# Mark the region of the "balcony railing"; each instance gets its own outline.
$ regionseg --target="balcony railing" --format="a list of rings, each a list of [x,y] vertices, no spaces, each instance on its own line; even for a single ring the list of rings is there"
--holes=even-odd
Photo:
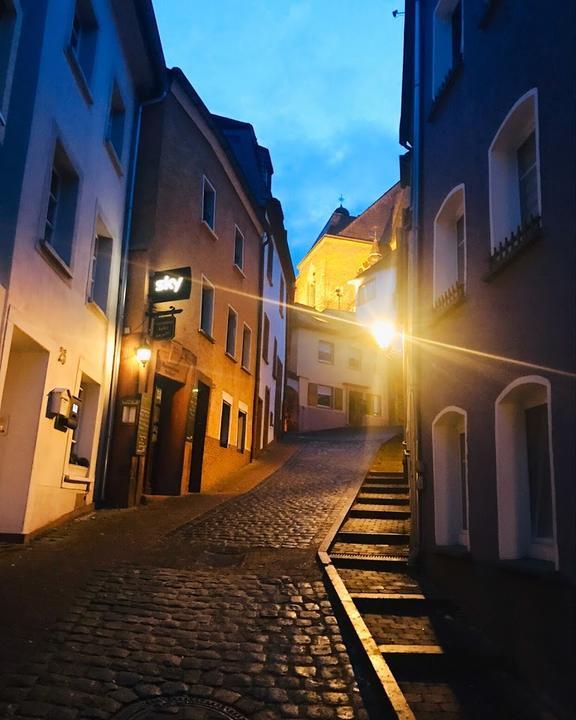
[[[528,247],[541,238],[542,234],[542,222],[540,216],[533,216],[522,226],[518,226],[517,230],[513,232],[495,247],[492,250],[489,259],[489,269],[483,279],[490,280],[493,276],[497,274]]]
[[[465,298],[465,292],[464,283],[457,281],[433,301],[433,306],[434,316],[437,317],[442,314],[450,308],[460,304]]]

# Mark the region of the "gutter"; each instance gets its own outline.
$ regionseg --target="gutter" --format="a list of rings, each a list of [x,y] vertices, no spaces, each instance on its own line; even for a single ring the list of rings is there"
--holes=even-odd
[[[96,472],[95,503],[102,504],[105,498],[114,420],[124,321],[128,276],[128,267],[135,189],[142,118],[143,110],[152,105],[162,102],[170,91],[165,74],[160,95],[140,103],[138,107],[131,151],[131,161],[125,211],[125,219],[122,243],[122,250],[116,319],[116,323],[112,367],[110,386],[105,413],[105,418],[101,430]]]
[[[255,383],[252,416],[252,430],[250,462],[253,462],[257,455],[257,448],[256,444],[258,440],[257,433],[257,410],[259,397],[260,381],[261,355],[261,342],[264,310],[263,309],[263,292],[264,270],[264,249],[266,245],[272,242],[271,235],[268,228],[266,241],[261,241],[259,251],[259,289],[258,312],[258,321],[256,347]],[[263,429],[267,428],[264,417],[262,417]]]

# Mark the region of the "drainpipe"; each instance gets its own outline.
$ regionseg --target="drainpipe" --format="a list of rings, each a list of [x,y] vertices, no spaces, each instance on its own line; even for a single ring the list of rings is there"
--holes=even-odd
[[[421,542],[421,491],[423,487],[423,477],[421,473],[420,448],[420,432],[417,396],[417,381],[414,345],[410,338],[414,334],[418,297],[418,271],[420,228],[420,175],[421,153],[421,54],[420,50],[421,22],[421,0],[414,0],[414,69],[413,92],[413,136],[411,182],[411,195],[412,225],[408,253],[408,314],[407,405],[407,443],[409,484],[413,513],[413,520],[411,532],[411,544],[410,563],[416,562],[420,554]]]
[[[261,355],[261,343],[264,307],[263,290],[264,266],[264,249],[271,240],[271,234],[269,226],[266,233],[268,239],[260,243],[259,256],[259,289],[258,312],[258,321],[256,345],[255,389],[254,394],[252,418],[252,436],[250,462],[254,460],[257,454],[257,448],[256,444],[258,440],[257,433],[257,412],[259,395],[260,379]],[[263,428],[267,427],[264,423],[264,418],[262,418]]]
[[[137,168],[142,116],[143,110],[152,105],[162,102],[168,94],[169,86],[165,76],[161,94],[156,97],[140,103],[138,107],[131,151],[130,169],[125,210],[125,220],[123,233],[120,278],[118,293],[117,313],[110,387],[104,421],[101,429],[97,467],[97,486],[95,490],[95,495],[98,502],[102,502],[105,497],[106,483],[109,465],[111,442],[114,422],[116,394],[117,389],[124,321],[128,274],[128,265]]]

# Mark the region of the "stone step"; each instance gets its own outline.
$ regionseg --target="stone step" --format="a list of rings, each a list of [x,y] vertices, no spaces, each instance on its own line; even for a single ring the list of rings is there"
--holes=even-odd
[[[393,570],[399,572],[404,572],[407,567],[407,558],[397,556],[365,555],[360,555],[349,553],[331,553],[330,557],[335,567],[340,568],[347,568],[369,570]]]
[[[388,486],[368,484],[364,483],[361,487],[359,492],[363,494],[384,494],[389,493]],[[395,493],[407,493],[408,491],[407,486],[399,485],[394,485],[394,490],[390,491],[390,492]]]
[[[384,486],[394,485],[398,485],[408,487],[408,483],[404,478],[400,477],[390,477],[376,478],[369,476],[367,476],[364,481],[366,484]]]
[[[394,472],[379,470],[369,470],[366,477],[369,478],[404,478],[404,472]]]
[[[372,504],[379,505],[377,504],[388,505],[409,505],[409,495],[405,494],[378,494],[380,495],[368,494],[364,495],[362,493],[356,497],[356,502],[362,504]]]
[[[336,541],[331,549],[330,554],[345,555],[350,555],[387,557],[390,556],[407,558],[409,553],[409,547],[404,544],[400,545],[364,543],[344,542]]]
[[[357,504],[350,509],[349,517],[354,518],[389,519],[406,519],[410,518],[410,513],[409,509],[401,509],[397,506],[387,505],[381,505],[377,506],[371,505],[365,505]]]
[[[358,532],[341,530],[337,533],[336,540],[341,542],[345,542],[365,544],[386,544],[395,545],[408,544],[409,540],[409,533],[397,533],[393,532],[387,533]]]
[[[405,655],[409,656],[414,655],[444,655],[444,649],[438,645],[412,645],[390,644],[378,645],[378,648],[383,655]]]

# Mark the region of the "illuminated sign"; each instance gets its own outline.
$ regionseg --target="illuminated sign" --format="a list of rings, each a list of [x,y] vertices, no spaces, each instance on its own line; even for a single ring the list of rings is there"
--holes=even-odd
[[[152,303],[168,302],[190,298],[191,290],[191,267],[183,267],[174,269],[155,272],[151,275],[150,280],[149,298]]]

